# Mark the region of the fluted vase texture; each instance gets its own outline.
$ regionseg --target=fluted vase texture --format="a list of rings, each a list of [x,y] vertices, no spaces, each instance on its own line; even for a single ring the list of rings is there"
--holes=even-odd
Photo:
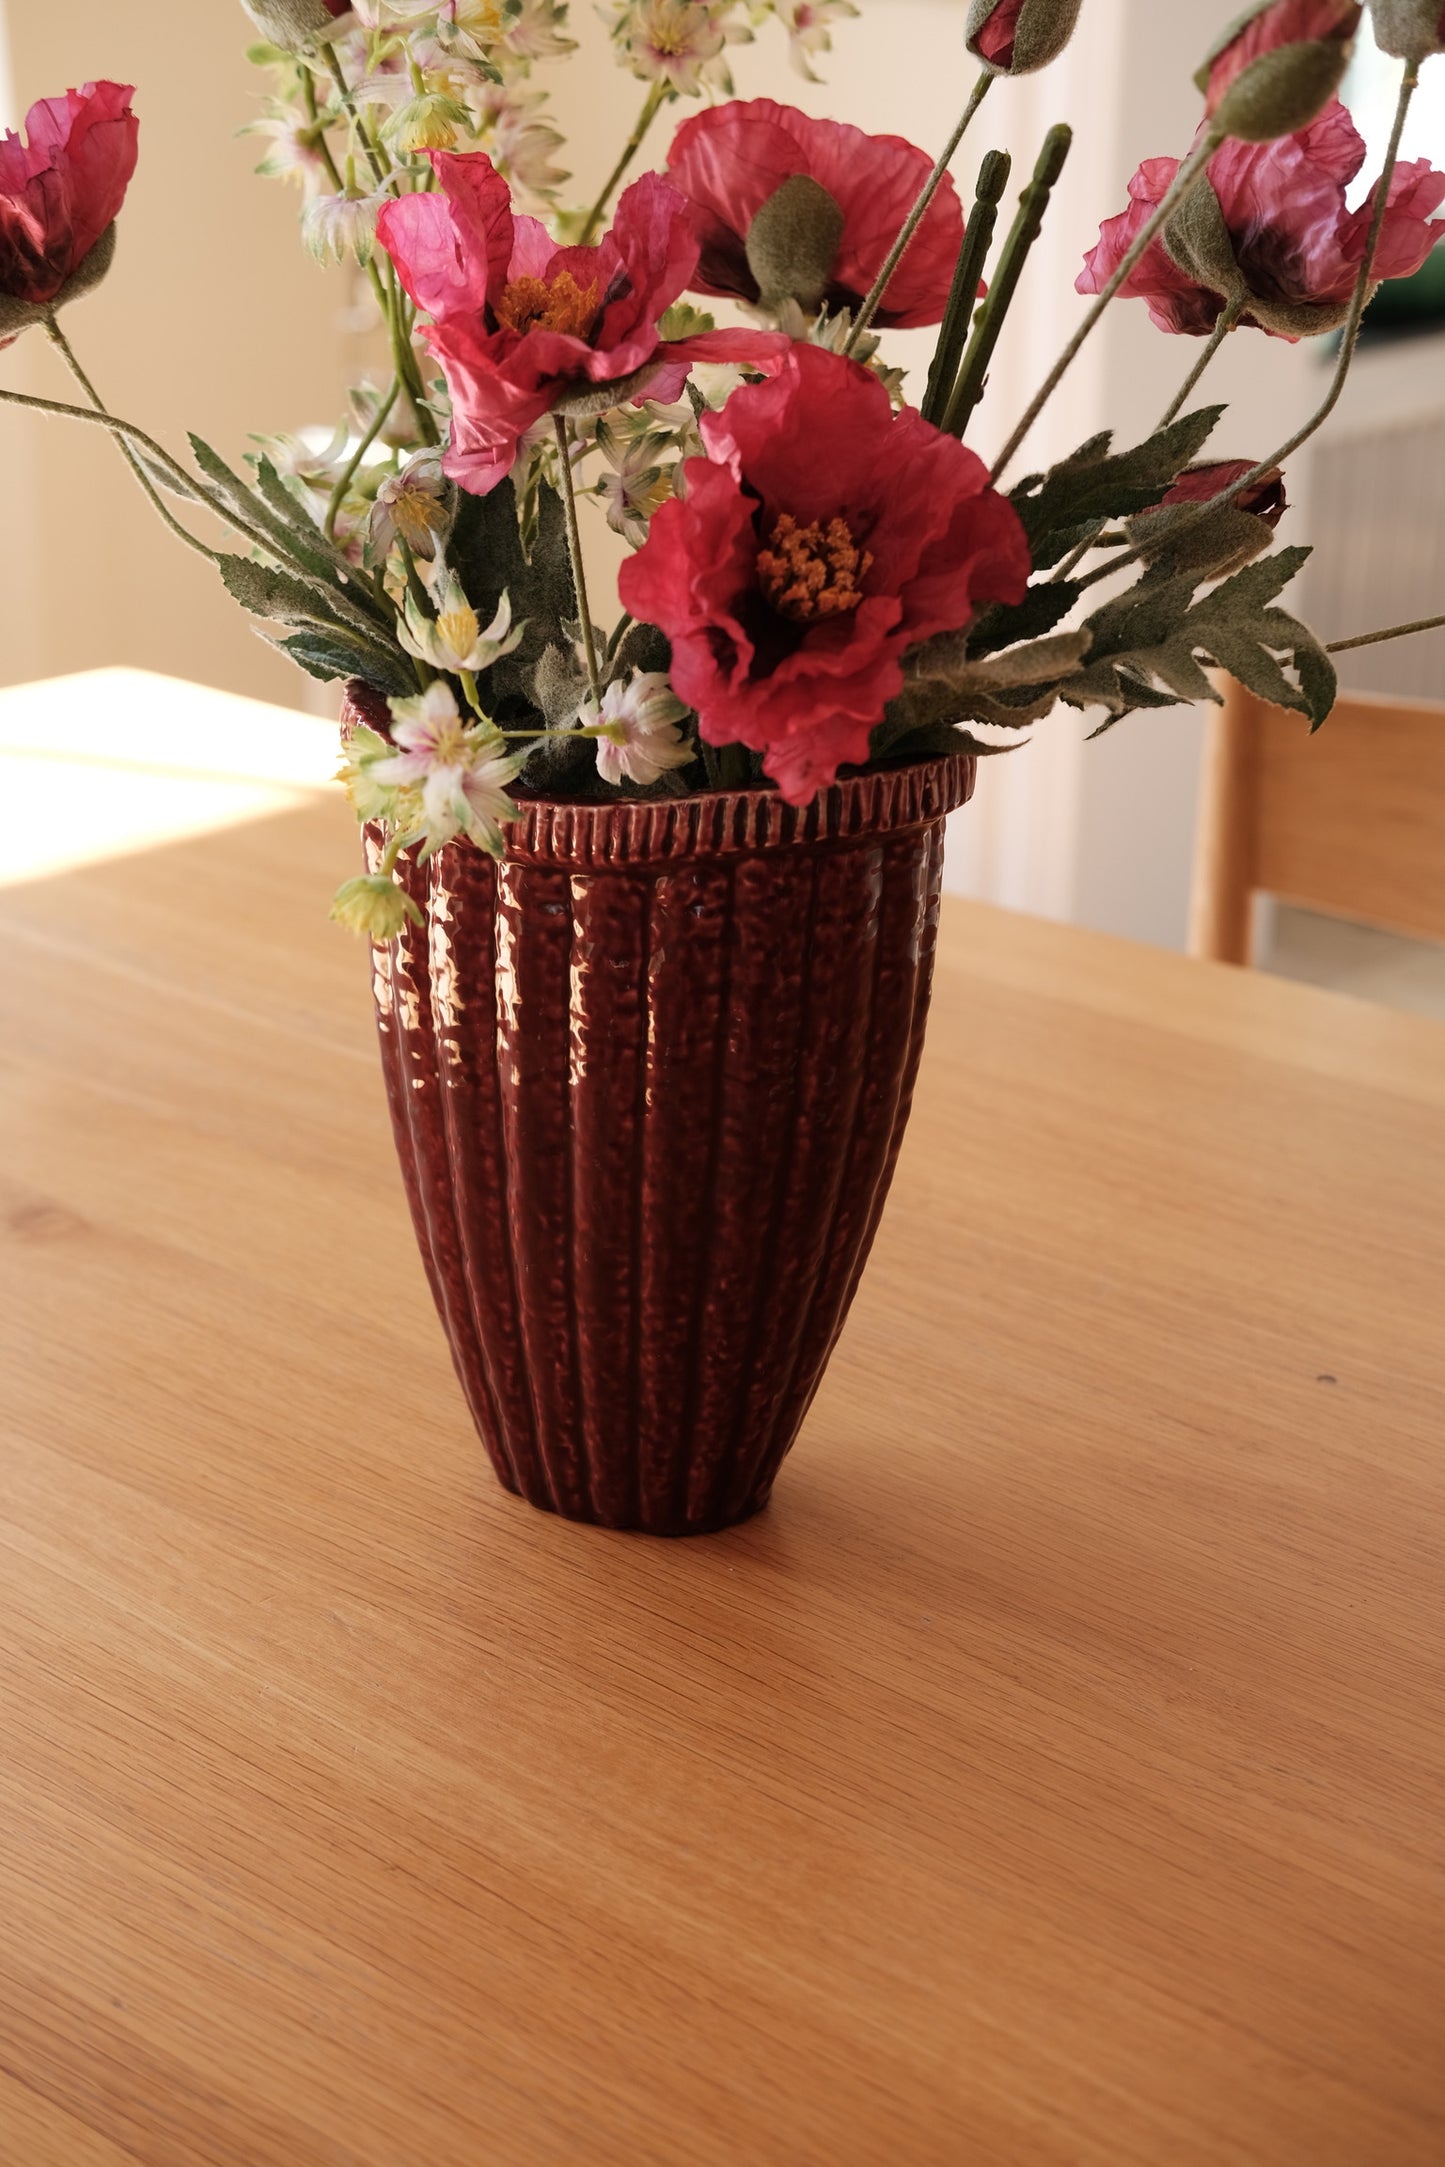
[[[721,1529],[761,1509],[822,1377],[874,1238],[906,1124],[924,1031],[936,935],[945,815],[972,794],[974,761],[963,755],[843,780],[803,811],[763,789],[646,801],[526,802],[499,864],[462,841],[403,871],[426,922],[375,953],[375,1004],[396,1142],[423,1260],[469,1408],[501,1483],[538,1507],[606,1527],[678,1536]],[[380,721],[361,688],[351,688],[350,719]]]

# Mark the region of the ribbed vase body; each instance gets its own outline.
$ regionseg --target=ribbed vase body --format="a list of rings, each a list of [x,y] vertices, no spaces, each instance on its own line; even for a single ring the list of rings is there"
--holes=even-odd
[[[375,955],[375,1003],[397,1147],[423,1258],[469,1408],[501,1482],[537,1506],[579,1520],[673,1536],[719,1529],[761,1508],[813,1396],[854,1294],[881,1212],[909,1111],[930,992],[945,814],[972,790],[973,762],[959,757],[845,781],[804,812],[763,791],[601,805],[528,803],[499,864],[462,842],[405,873],[426,922]]]

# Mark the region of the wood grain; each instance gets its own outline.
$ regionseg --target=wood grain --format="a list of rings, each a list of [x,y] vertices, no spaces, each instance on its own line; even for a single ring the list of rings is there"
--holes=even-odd
[[[493,1487],[463,1413],[412,1245],[391,1154],[360,954],[324,920],[327,893],[355,846],[344,809],[333,802],[0,895],[0,1406],[0,2159],[51,2167],[961,2167],[1436,2167],[1445,2153],[1445,1684],[1440,1613],[1445,1574],[1445,1033],[1431,1023],[952,902],[946,914],[935,1026],[892,1206],[841,1349],[768,1514],[729,1536],[678,1546],[604,1535],[540,1517]]]
[[[1207,742],[1190,945],[1195,955],[1235,963],[1249,962],[1251,902],[1255,891],[1415,937],[1445,941],[1445,705],[1353,696],[1342,698],[1321,730],[1311,738],[1300,719],[1231,684]]]

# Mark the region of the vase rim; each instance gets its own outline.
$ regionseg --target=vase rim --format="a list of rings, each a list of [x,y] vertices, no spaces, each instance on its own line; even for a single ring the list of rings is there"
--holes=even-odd
[[[681,797],[597,800],[537,796],[518,798],[519,818],[504,825],[505,857],[524,863],[543,863],[580,869],[754,853],[804,844],[822,844],[905,830],[940,821],[972,797],[977,756],[962,751],[842,776],[804,807],[791,806],[772,788],[698,791]],[[356,679],[346,683],[341,714],[342,729],[359,721],[383,730],[390,724],[384,695]]]

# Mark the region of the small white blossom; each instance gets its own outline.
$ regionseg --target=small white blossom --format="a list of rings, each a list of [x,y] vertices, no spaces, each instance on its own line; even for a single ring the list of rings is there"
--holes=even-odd
[[[382,192],[358,196],[348,192],[340,194],[313,194],[302,212],[301,230],[304,242],[320,262],[340,264],[350,257],[363,267],[373,255],[378,214],[388,197]]]
[[[298,180],[308,196],[320,192],[328,183],[327,169],[319,147],[319,131],[309,118],[298,113],[274,111],[267,117],[247,124],[240,132],[266,138],[271,146],[255,170],[262,177]]]
[[[478,673],[518,646],[526,625],[512,626],[510,600],[505,593],[490,624],[483,630],[456,574],[441,566],[436,590],[437,616],[429,619],[409,591],[397,637],[409,653],[440,671]]]
[[[538,109],[546,103],[544,92],[523,93],[511,86],[481,85],[468,92],[467,97],[478,139],[522,203],[544,209],[571,176],[553,160],[565,141],[560,131],[538,116]]]
[[[479,848],[496,857],[503,850],[502,823],[517,818],[517,808],[506,792],[526,758],[523,752],[509,753],[499,731],[490,723],[468,724],[462,720],[449,685],[439,680],[415,700],[391,699],[393,753],[361,763],[369,780],[388,789],[419,792],[424,840],[421,857],[428,857],[459,833],[465,833]]]
[[[589,696],[581,711],[583,726],[596,737],[598,771],[604,781],[616,785],[625,780],[644,786],[657,782],[664,772],[690,764],[695,754],[676,725],[690,712],[671,690],[665,673],[634,671],[630,684],[614,681],[603,693],[599,716]]]
[[[751,40],[751,32],[730,20],[733,0],[621,0],[613,24],[613,35],[626,56],[633,73],[644,80],[665,83],[679,95],[696,95],[708,86],[731,96],[733,87],[723,54],[727,43]]]
[[[771,0],[770,11],[776,15],[788,34],[791,62],[796,72],[811,83],[820,81],[811,65],[811,57],[831,51],[830,23],[835,20],[856,17],[859,11],[853,0]]]
[[[442,471],[442,453],[430,449],[410,459],[407,464],[385,478],[378,487],[370,515],[369,553],[373,561],[384,560],[399,535],[415,556],[430,564],[451,528],[457,493]]]
[[[420,924],[422,915],[416,903],[394,879],[383,874],[357,876],[341,885],[334,896],[330,912],[331,918],[349,930],[366,935],[381,945],[399,935],[409,921]]]
[[[474,135],[473,119],[468,107],[446,91],[424,91],[402,106],[384,125],[382,135],[400,155],[409,156],[431,150],[451,150]]]

